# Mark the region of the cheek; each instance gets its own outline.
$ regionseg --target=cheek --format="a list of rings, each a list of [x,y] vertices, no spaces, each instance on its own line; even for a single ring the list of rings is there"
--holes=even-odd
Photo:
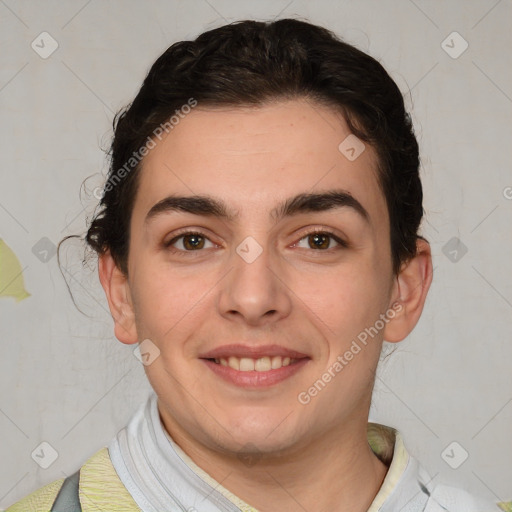
[[[346,328],[355,327],[364,327],[365,322],[379,315],[381,306],[385,303],[385,288],[379,281],[378,272],[369,265],[361,267],[342,267],[313,275],[302,274],[296,276],[296,282],[291,288],[297,291],[297,295],[335,334],[342,334]]]
[[[201,320],[205,314],[205,307],[211,307],[211,296],[219,279],[216,272],[190,272],[150,258],[145,262],[139,262],[139,270],[134,287],[136,291],[135,311],[137,326],[145,335],[168,351],[179,346],[178,340],[188,336],[201,325]],[[173,343],[167,343],[168,340],[173,340]]]
[[[366,260],[361,257],[358,264],[342,266],[314,276],[303,274],[296,281],[293,288],[299,298],[303,300],[308,309],[314,313],[308,316],[325,336],[324,344],[324,364],[327,371],[341,357],[347,354],[342,360],[344,377],[336,379],[347,383],[346,379],[354,385],[358,382],[363,385],[365,377],[371,374],[365,369],[372,370],[378,360],[383,333],[383,329],[374,330],[374,326],[387,306],[388,294],[388,276],[379,265],[374,264],[374,260]],[[300,301],[295,302],[300,306]]]
[[[139,261],[137,265],[137,275],[132,286],[135,290],[135,299],[134,303],[136,320],[138,328],[142,328],[149,339],[161,340],[165,332],[169,331],[184,313],[188,300],[182,289],[180,281],[173,278],[172,273],[159,265],[155,265],[154,261],[150,262]]]

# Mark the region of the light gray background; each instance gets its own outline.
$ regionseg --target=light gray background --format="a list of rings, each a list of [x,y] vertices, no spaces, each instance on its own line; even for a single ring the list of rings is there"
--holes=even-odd
[[[44,264],[31,249],[44,236],[56,244],[65,234],[82,234],[97,202],[90,192],[104,181],[105,160],[100,148],[109,145],[113,113],[133,98],[152,62],[174,41],[194,37],[206,29],[243,18],[301,17],[322,24],[381,61],[407,95],[421,145],[427,221],[422,228],[433,247],[435,278],[424,314],[414,333],[381,365],[370,419],[401,428],[408,448],[435,478],[501,500],[512,499],[512,327],[512,240],[510,226],[512,203],[511,136],[512,89],[511,34],[512,3],[508,0],[454,1],[237,1],[232,0],[150,1],[26,1],[0,0],[0,135],[1,139],[0,236],[18,256],[30,297],[22,301],[0,296],[0,365],[0,508],[8,505],[42,485],[73,472],[123,426],[150,388],[132,348],[117,342],[94,260],[83,270],[81,243],[67,242],[62,253],[64,271],[77,302],[88,317],[76,311],[54,257]],[[43,440],[51,444],[60,456],[48,469],[41,469],[30,455]],[[30,45],[45,30],[60,44],[50,58],[42,59]],[[440,455],[455,440],[470,456],[458,469],[452,469]],[[454,59],[441,47],[444,40],[455,30],[470,44],[463,54]],[[460,238],[468,253],[447,254],[460,258],[454,263],[442,251],[452,237]],[[462,40],[446,41],[456,52]],[[81,182],[92,175],[85,187],[79,198]],[[464,453],[457,446],[451,460]]]

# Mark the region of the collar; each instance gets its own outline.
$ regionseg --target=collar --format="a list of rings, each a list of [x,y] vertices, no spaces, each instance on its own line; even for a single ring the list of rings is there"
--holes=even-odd
[[[162,425],[157,405],[157,395],[153,392],[145,403],[141,405],[126,427],[119,431],[108,447],[112,463],[119,477],[139,507],[145,512],[169,512],[193,510],[204,512],[257,512],[255,509],[234,495],[193,462],[173,440]],[[373,451],[389,468],[382,485],[367,512],[395,512],[402,509],[412,512],[424,510],[432,490],[431,477],[407,451],[399,432],[393,428],[370,422],[367,429],[368,441]]]

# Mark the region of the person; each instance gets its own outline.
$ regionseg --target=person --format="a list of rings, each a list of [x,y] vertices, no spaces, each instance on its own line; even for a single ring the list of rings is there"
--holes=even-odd
[[[73,476],[49,484],[10,507],[8,512],[49,510],[120,511],[372,511],[493,511],[499,505],[436,482],[407,450],[399,430],[368,421],[370,402],[383,342],[399,343],[413,330],[421,314],[433,275],[429,243],[418,234],[423,213],[417,139],[398,87],[379,63],[324,28],[289,18],[271,22],[241,21],[202,33],[195,40],[176,42],[155,61],[134,101],[115,117],[109,172],[97,212],[84,239],[98,255],[98,274],[113,318],[115,337],[124,344],[139,344],[139,355],[154,392],[109,444],[91,457]]]

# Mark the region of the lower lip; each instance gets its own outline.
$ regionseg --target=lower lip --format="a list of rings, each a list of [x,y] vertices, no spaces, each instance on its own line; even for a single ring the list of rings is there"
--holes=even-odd
[[[217,375],[226,381],[242,388],[263,388],[272,386],[285,380],[295,374],[306,365],[310,358],[303,358],[292,364],[280,368],[262,372],[254,371],[239,371],[227,366],[222,365],[206,359],[201,360]]]

